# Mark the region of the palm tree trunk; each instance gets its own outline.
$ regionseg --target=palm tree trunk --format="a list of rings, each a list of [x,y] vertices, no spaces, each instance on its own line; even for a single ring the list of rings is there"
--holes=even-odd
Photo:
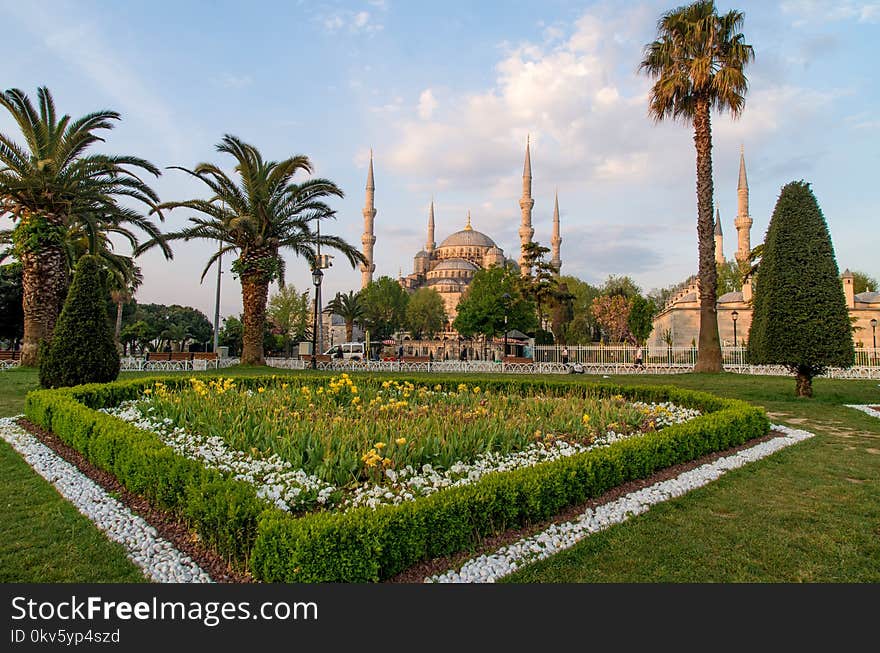
[[[715,262],[714,228],[713,217],[713,185],[711,151],[712,145],[710,119],[710,105],[708,97],[701,97],[696,100],[694,122],[696,155],[698,219],[697,223],[699,256],[700,316],[699,343],[698,355],[694,372],[722,372],[722,361],[717,316],[717,270]]]
[[[265,365],[263,339],[266,315],[269,283],[264,274],[260,273],[242,275],[243,319],[243,343],[241,361],[242,365]]]
[[[58,246],[44,246],[38,251],[21,252],[23,297],[24,331],[22,346],[21,366],[36,367],[39,363],[40,346],[51,339],[57,319],[66,296],[67,284],[67,262],[62,248]]]
[[[796,397],[813,397],[812,382],[812,371],[809,367],[799,366],[796,372]]]
[[[353,328],[354,324],[353,321],[346,320],[346,342],[352,342],[353,338]]]
[[[115,340],[118,345],[121,332],[122,321],[123,313],[123,304],[120,299],[117,303],[117,309],[115,329]]]

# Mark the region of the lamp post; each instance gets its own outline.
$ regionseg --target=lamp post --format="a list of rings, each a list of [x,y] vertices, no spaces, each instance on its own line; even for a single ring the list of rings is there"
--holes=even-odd
[[[504,303],[504,341],[502,359],[502,364],[504,363],[504,359],[507,355],[508,327],[508,316],[509,304],[511,297],[510,293],[505,293],[501,296]]]
[[[876,362],[877,356],[876,330],[878,321],[875,317],[870,320],[870,324],[872,329],[873,351],[873,357]]]
[[[315,288],[314,319],[312,339],[312,349],[311,368],[316,369],[318,321],[319,317],[318,309],[319,301],[319,293],[322,280],[323,274],[316,261],[316,266],[312,272],[312,278]]]
[[[737,345],[737,336],[736,325],[738,317],[738,313],[735,309],[731,315],[733,322],[733,344],[735,348]]]

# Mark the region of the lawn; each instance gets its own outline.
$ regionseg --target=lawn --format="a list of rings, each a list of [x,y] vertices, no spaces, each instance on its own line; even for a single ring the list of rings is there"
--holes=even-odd
[[[689,495],[654,508],[647,514],[589,538],[570,551],[519,571],[512,582],[570,582],[737,581],[834,582],[880,581],[880,421],[841,404],[880,402],[880,390],[876,381],[815,380],[815,399],[794,399],[794,379],[732,375],[618,376],[612,380],[628,384],[670,384],[764,405],[774,421],[818,433],[817,438],[740,469]],[[0,462],[3,478],[3,543],[0,547],[0,579],[8,581],[125,581],[133,578],[130,565],[117,547],[106,541],[3,443]],[[24,393],[36,385],[36,374],[25,369],[0,373],[0,415],[21,413]],[[94,537],[102,540],[107,552],[106,565],[97,566]],[[64,511],[65,506],[81,531],[75,531],[66,518],[46,518]],[[266,374],[266,368],[235,370],[235,374]],[[17,497],[43,497],[32,506]]]

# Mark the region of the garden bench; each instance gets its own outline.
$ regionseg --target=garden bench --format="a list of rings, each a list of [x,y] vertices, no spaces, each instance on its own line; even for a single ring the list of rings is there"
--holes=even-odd
[[[534,363],[534,359],[527,357],[505,356],[503,359],[503,363],[508,364],[530,364]]]
[[[192,352],[192,360],[208,360],[213,361],[218,359],[219,355],[215,352]]]
[[[7,361],[15,361],[20,359],[21,352],[18,350],[0,350],[0,360]]]
[[[193,356],[193,352],[147,352],[145,361],[191,361]]]

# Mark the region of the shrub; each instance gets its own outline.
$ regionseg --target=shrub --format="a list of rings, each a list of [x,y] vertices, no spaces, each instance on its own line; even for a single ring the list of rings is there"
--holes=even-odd
[[[761,364],[776,364],[786,366],[797,374],[797,396],[812,396],[812,378],[831,366],[848,367],[853,364],[854,354],[851,325],[828,227],[809,184],[801,181],[790,183],[783,187],[776,204],[767,232],[759,270],[760,280],[755,290],[753,318],[748,341],[750,362]]]
[[[51,343],[42,353],[39,374],[40,384],[44,387],[62,387],[94,382],[108,382],[117,378],[120,367],[120,358],[106,312],[106,295],[98,262],[94,256],[86,255],[78,262],[70,289],[54,331]]]

